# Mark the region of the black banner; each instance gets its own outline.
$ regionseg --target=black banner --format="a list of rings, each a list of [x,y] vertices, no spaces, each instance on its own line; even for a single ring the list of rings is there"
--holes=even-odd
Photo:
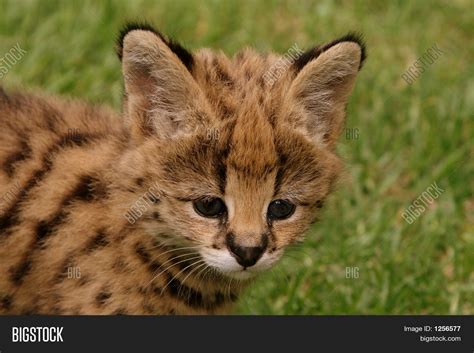
[[[251,352],[259,350],[263,352],[278,351],[296,352],[300,351],[361,352],[474,352],[474,316],[304,316],[268,317],[258,316],[197,317],[91,316],[2,316],[0,320],[0,353],[27,352],[140,352],[144,351],[171,352],[187,351],[192,352],[228,351]]]

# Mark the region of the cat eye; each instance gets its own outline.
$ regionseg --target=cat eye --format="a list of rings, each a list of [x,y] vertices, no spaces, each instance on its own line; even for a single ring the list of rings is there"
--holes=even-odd
[[[224,203],[220,198],[214,197],[206,197],[193,201],[193,206],[195,211],[200,215],[204,217],[210,218],[214,218],[220,216],[226,211],[226,207]]]
[[[272,220],[281,220],[289,218],[294,212],[296,207],[294,204],[286,200],[275,200],[270,203],[268,210],[267,217]]]

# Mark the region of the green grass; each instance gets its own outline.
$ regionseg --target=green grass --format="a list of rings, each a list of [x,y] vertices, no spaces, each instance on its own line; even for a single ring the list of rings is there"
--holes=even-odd
[[[303,48],[333,39],[351,30],[364,32],[370,56],[359,78],[348,109],[347,127],[358,129],[359,139],[341,139],[340,152],[347,162],[347,172],[339,189],[328,202],[321,221],[312,228],[304,245],[291,251],[278,267],[247,291],[238,308],[238,314],[474,314],[474,81],[473,58],[474,11],[469,0],[427,2],[423,1],[398,1],[387,4],[377,1],[297,1],[132,1],[106,2],[0,0],[0,57],[18,42],[28,53],[10,70],[1,82],[8,87],[26,87],[47,92],[82,97],[95,102],[105,102],[120,110],[121,88],[120,66],[113,49],[117,32],[126,20],[148,19],[166,33],[179,39],[191,48],[206,46],[221,49],[230,54],[245,46],[284,52],[295,43]],[[433,181],[446,191],[412,225],[407,224],[400,215]],[[433,43],[445,52],[413,85],[407,85],[400,76]],[[346,279],[346,267],[358,267],[359,278]]]

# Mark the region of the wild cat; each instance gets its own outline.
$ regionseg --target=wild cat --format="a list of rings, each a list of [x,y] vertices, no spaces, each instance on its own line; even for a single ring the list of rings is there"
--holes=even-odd
[[[229,312],[240,293],[259,273],[272,267],[282,256],[288,246],[303,239],[304,233],[316,218],[341,169],[341,162],[335,152],[336,141],[343,128],[347,101],[365,57],[364,45],[358,36],[350,35],[300,53],[276,76],[267,73],[281,63],[282,57],[275,54],[262,54],[250,49],[242,50],[232,57],[207,49],[190,52],[147,25],[129,25],[121,34],[118,44],[118,55],[122,64],[125,91],[122,116],[107,108],[71,100],[0,91],[0,311],[5,314],[213,314]]]

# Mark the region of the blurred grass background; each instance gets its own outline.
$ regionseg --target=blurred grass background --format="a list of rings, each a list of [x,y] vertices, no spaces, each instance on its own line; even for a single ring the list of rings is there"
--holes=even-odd
[[[283,53],[295,43],[301,48],[331,40],[352,30],[363,32],[370,56],[360,75],[348,109],[347,128],[359,135],[341,139],[340,153],[347,162],[347,174],[340,187],[327,204],[321,221],[312,228],[304,245],[291,251],[276,269],[262,277],[242,298],[236,312],[250,314],[474,314],[474,101],[473,58],[474,14],[472,1],[466,0],[444,1],[397,1],[386,3],[375,1],[171,1],[66,1],[0,0],[0,58],[17,43],[28,52],[1,80],[7,88],[19,87],[84,98],[94,102],[110,104],[119,111],[122,91],[120,66],[114,52],[114,41],[119,30],[127,20],[149,20],[163,32],[181,41],[192,49],[205,46],[220,49],[231,55],[243,46],[252,46],[265,51],[272,50]],[[434,181],[445,191],[411,226],[402,219],[401,213]],[[400,77],[411,64],[435,43],[444,53],[414,84],[409,85]],[[346,268],[358,268],[358,278],[346,278]]]

